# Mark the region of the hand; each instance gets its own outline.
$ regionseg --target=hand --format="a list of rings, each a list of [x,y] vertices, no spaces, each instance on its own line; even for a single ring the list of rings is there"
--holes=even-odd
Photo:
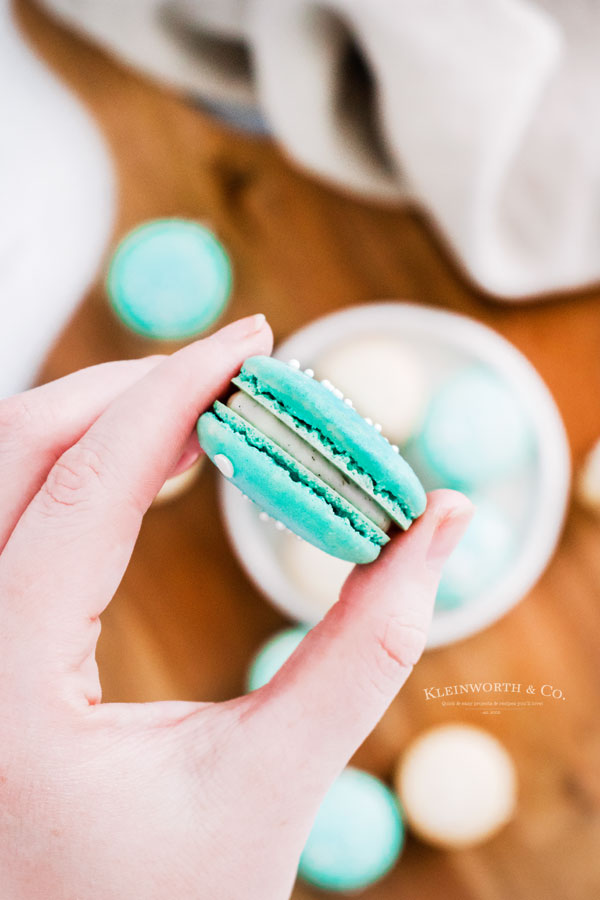
[[[463,496],[446,490],[430,494],[427,512],[406,534],[395,537],[372,566],[355,568],[343,588],[341,599],[270,683],[259,691],[226,703],[161,702],[144,704],[102,704],[95,655],[100,615],[116,590],[131,555],[144,514],[166,477],[200,452],[192,432],[198,415],[212,403],[247,356],[271,351],[272,336],[262,316],[245,318],[168,357],[110,363],[85,370],[0,403],[0,882],[3,900],[110,900],[164,898],[231,900],[285,900],[291,891],[299,857],[323,794],[400,689],[423,650],[441,567],[467,525],[471,507]]]

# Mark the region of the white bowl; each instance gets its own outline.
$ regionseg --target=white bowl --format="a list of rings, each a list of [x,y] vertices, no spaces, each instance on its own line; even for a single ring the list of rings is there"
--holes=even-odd
[[[521,600],[539,578],[553,554],[562,529],[570,488],[570,453],[564,426],[552,396],[536,370],[516,348],[491,329],[468,317],[428,307],[402,302],[385,302],[352,307],[319,319],[299,330],[277,348],[275,354],[280,359],[298,358],[304,367],[313,365],[328,349],[346,339],[372,333],[402,338],[425,357],[432,384],[456,365],[479,362],[493,368],[517,393],[530,420],[537,447],[531,467],[507,488],[503,485],[502,494],[509,496],[519,518],[522,535],[511,565],[481,597],[455,610],[436,612],[429,636],[428,647],[443,646],[473,634],[497,620]],[[293,619],[313,625],[324,614],[293,582],[281,565],[278,546],[283,537],[270,524],[259,521],[257,508],[224,478],[221,487],[221,499],[227,530],[239,560],[251,579],[273,604]]]

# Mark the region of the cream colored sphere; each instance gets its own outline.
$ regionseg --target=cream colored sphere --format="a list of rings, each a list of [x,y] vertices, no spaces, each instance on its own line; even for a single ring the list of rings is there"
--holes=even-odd
[[[576,487],[577,495],[580,502],[598,515],[600,515],[600,439],[588,453],[579,472]]]
[[[181,496],[189,490],[196,481],[203,466],[205,457],[201,456],[190,468],[166,480],[153,501],[153,506],[160,506],[173,501]]]
[[[285,537],[281,552],[282,563],[288,575],[305,599],[308,607],[315,617],[322,617],[338,599],[343,584],[353,567],[352,563],[336,558],[288,532]]]
[[[402,444],[416,432],[423,419],[426,403],[426,388],[423,368],[415,352],[401,339],[378,336],[367,336],[353,339],[334,347],[320,358],[315,366],[319,378],[326,378],[348,398],[360,414],[381,425],[382,432],[391,443]]]
[[[517,779],[514,763],[503,745],[491,734],[475,726],[460,724],[437,726],[418,736],[409,746],[400,759],[395,781],[397,791],[410,827],[422,840],[441,847],[456,848],[476,845],[492,837],[509,821],[515,811],[517,792]]]

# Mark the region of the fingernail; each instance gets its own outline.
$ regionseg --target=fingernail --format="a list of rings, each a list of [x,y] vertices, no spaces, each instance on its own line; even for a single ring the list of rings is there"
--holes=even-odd
[[[460,503],[453,506],[445,512],[441,511],[439,519],[434,530],[426,556],[427,565],[431,568],[439,571],[442,567],[463,536],[474,514],[475,507],[466,497],[462,497]]]
[[[259,332],[264,326],[266,319],[264,314],[260,313],[240,319],[226,326],[215,333],[214,338],[221,343],[237,343]]]

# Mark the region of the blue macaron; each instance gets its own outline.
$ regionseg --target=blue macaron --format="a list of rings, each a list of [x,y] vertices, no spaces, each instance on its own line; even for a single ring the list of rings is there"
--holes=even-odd
[[[271,516],[309,542],[332,555],[356,563],[372,562],[389,539],[386,532],[392,523],[406,530],[425,509],[426,497],[420,481],[395,447],[389,444],[374,425],[361,417],[332,385],[316,381],[309,373],[270,357],[259,356],[248,359],[232,383],[239,389],[226,404],[217,401],[211,410],[200,417],[198,424],[199,443],[223,474]]]
[[[510,474],[530,459],[533,447],[531,426],[519,398],[509,385],[490,368],[480,365],[471,365],[451,376],[433,396],[420,434],[416,441],[416,449],[436,484],[469,492]]]
[[[482,498],[475,498],[476,506],[474,515],[463,537],[445,564],[437,593],[435,607],[436,612],[447,612],[461,607],[480,598],[502,575],[510,564],[516,545],[516,536],[510,521],[505,514],[492,503]]]
[[[137,333],[147,338],[163,340],[184,340],[202,333],[214,323],[224,310],[230,296],[232,283],[231,265],[227,253],[213,232],[198,222],[180,219],[163,219],[148,222],[131,231],[120,243],[111,261],[106,286],[113,309],[124,324]]]
[[[247,677],[247,690],[252,691],[266,685],[292,654],[309,631],[308,627],[298,626],[281,630],[274,635],[258,650],[249,667]]]
[[[351,892],[363,889],[380,879],[394,866],[401,852],[404,841],[404,829],[399,807],[394,795],[385,784],[371,774],[348,766],[335,781],[322,802],[300,860],[298,872],[301,878],[323,890],[342,892]]]

